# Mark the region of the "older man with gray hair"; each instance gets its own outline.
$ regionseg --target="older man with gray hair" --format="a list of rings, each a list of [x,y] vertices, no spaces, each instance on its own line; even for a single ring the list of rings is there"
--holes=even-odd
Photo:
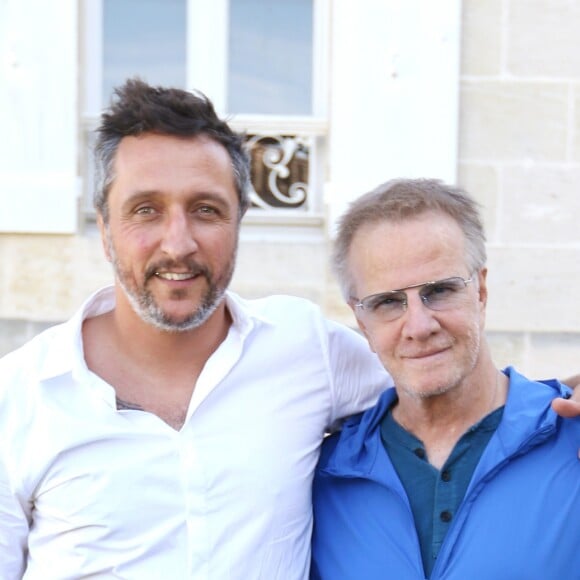
[[[580,577],[580,552],[577,541],[580,530],[580,462],[575,452],[580,436],[580,419],[559,419],[552,407],[553,399],[570,396],[569,389],[557,381],[531,382],[511,367],[501,371],[494,365],[484,332],[488,290],[484,231],[476,204],[466,193],[437,180],[395,180],[358,199],[342,218],[336,243],[335,266],[346,297],[366,338],[394,379],[395,387],[386,391],[375,407],[349,420],[340,434],[330,437],[325,443],[314,486],[313,577],[331,580],[362,579],[535,579]]]

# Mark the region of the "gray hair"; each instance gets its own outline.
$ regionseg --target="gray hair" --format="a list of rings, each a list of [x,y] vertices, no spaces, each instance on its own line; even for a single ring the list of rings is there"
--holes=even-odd
[[[115,90],[113,101],[108,110],[103,113],[100,125],[97,129],[97,139],[94,152],[95,157],[95,175],[94,206],[106,223],[108,219],[108,194],[115,178],[114,165],[117,150],[123,137],[151,133],[184,137],[207,136],[225,147],[231,159],[235,183],[239,200],[239,218],[241,219],[249,206],[250,172],[249,158],[244,148],[244,138],[230,128],[225,121],[219,119],[210,100],[200,92],[190,92],[175,88],[153,87],[134,77]]]
[[[486,262],[485,234],[479,211],[479,205],[462,189],[448,185],[437,179],[398,179],[386,182],[355,200],[340,219],[338,225],[338,231],[333,250],[332,264],[344,297],[347,301],[354,294],[354,285],[349,268],[348,259],[349,250],[356,232],[364,226],[383,222],[409,219],[429,211],[437,211],[447,215],[456,221],[465,236],[468,267],[473,271],[483,268]]]

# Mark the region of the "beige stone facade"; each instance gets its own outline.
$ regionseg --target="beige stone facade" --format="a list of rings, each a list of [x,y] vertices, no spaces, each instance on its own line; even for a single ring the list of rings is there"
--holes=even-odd
[[[481,201],[487,227],[491,294],[488,315],[489,336],[498,365],[512,364],[533,377],[561,376],[580,372],[580,300],[575,291],[580,281],[580,4],[566,0],[464,0],[462,7],[458,168],[457,181]],[[94,225],[72,235],[22,234],[0,234],[0,354],[14,348],[46,325],[68,318],[88,293],[111,280],[110,267],[105,261]],[[238,267],[232,287],[248,298],[276,292],[302,295],[320,304],[328,316],[352,325],[353,318],[345,307],[328,269],[329,224],[310,224],[306,226],[262,229],[250,220],[243,227]]]
[[[576,372],[580,367],[580,301],[574,290],[580,281],[580,5],[566,0],[466,0],[463,4],[460,128],[458,182],[475,194],[484,207],[489,246],[489,271],[491,291],[488,319],[489,335],[498,363],[512,362],[534,377]]]

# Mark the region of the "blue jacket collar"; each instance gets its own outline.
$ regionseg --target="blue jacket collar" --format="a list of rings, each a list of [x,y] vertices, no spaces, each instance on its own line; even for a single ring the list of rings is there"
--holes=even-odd
[[[569,397],[570,389],[555,380],[532,382],[515,371],[511,366],[503,371],[509,377],[509,391],[503,418],[496,432],[490,441],[474,475],[486,473],[514,455],[522,453],[530,447],[538,444],[554,433],[557,416],[550,406],[551,400],[559,396]],[[330,438],[323,451],[319,467],[322,473],[343,477],[360,477],[372,479],[384,483],[393,481],[391,477],[393,469],[380,439],[380,423],[385,413],[396,398],[396,392],[393,387],[384,392],[375,406],[362,413],[347,420],[344,424],[341,432]]]

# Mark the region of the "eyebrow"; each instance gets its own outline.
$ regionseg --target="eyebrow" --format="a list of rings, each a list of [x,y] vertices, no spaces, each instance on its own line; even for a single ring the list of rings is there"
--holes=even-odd
[[[142,191],[136,191],[130,194],[124,201],[121,206],[123,208],[129,207],[147,200],[166,197],[168,195],[159,190],[144,190]],[[227,207],[229,204],[227,199],[221,194],[210,192],[197,192],[191,195],[191,199],[188,201],[206,201],[215,203],[223,207]]]
[[[420,283],[414,284],[404,287],[392,290],[385,291],[380,293],[381,294],[385,293],[398,292],[402,292],[406,290],[420,287],[439,283],[447,281],[456,278],[460,278],[460,276],[450,276],[436,280],[432,280]]]

